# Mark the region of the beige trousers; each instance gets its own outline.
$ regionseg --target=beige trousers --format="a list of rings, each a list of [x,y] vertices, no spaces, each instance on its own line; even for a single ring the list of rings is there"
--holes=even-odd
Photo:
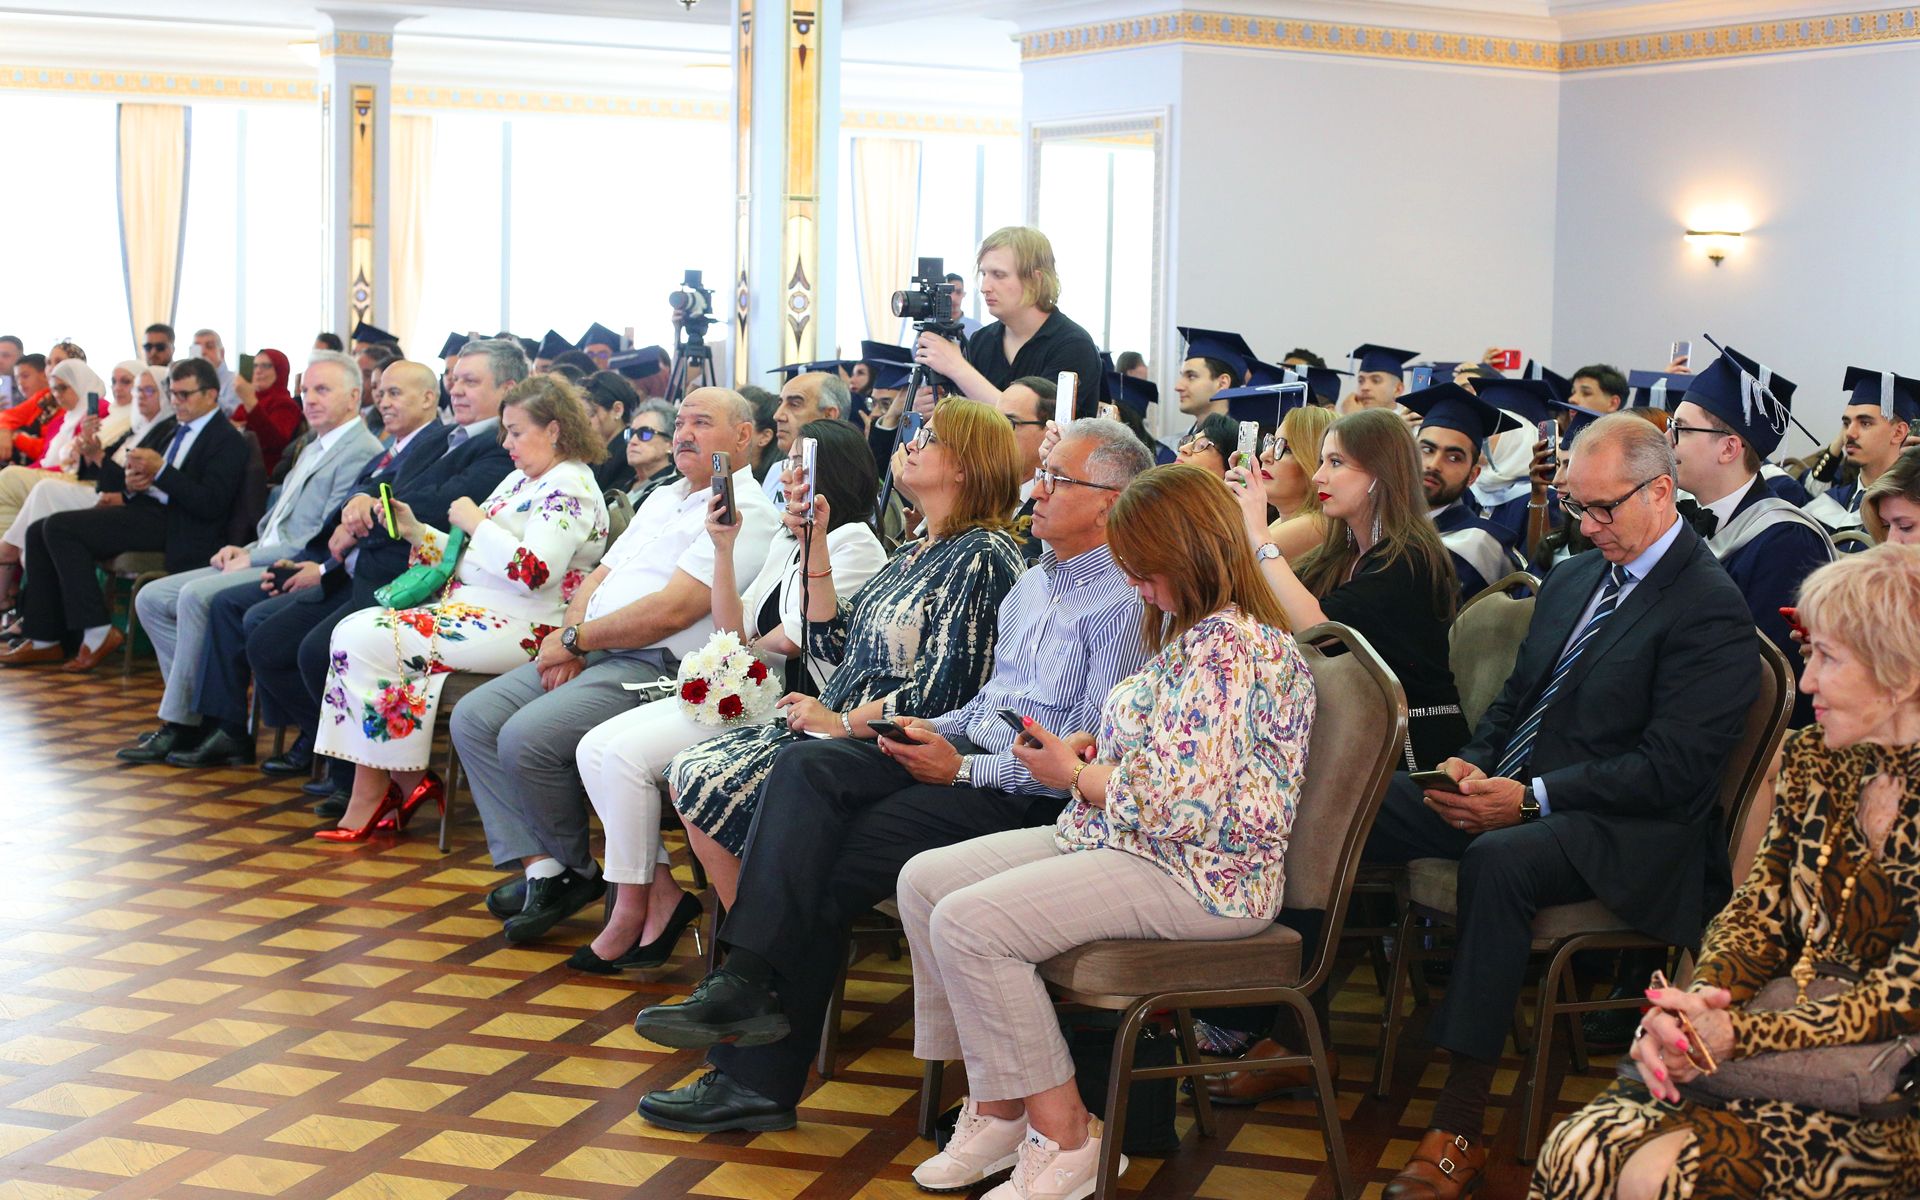
[[[920,854],[908,862],[900,877],[897,902],[913,956],[916,1056],[924,1060],[963,1059],[976,1102],[1028,1097],[1073,1079],[1071,1061],[1037,964],[1082,944],[1105,939],[1226,940],[1252,936],[1272,923],[1266,919],[1216,917],[1159,865],[1123,851],[1104,849],[1063,853],[1055,845],[1052,826],[1000,833]]]

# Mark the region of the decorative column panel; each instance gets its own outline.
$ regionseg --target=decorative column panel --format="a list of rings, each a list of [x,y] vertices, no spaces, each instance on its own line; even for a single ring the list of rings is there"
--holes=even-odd
[[[357,323],[389,320],[387,266],[392,37],[393,21],[361,12],[336,17],[323,13],[319,36],[323,132],[324,326],[347,336]],[[343,28],[336,20],[350,19],[355,28]]]
[[[736,0],[736,123],[742,144],[739,155],[739,242],[742,255],[736,280],[735,381],[746,382],[783,363],[830,357],[837,353],[834,337],[839,106],[838,84],[840,0]]]
[[[736,141],[735,188],[737,197],[734,302],[731,335],[735,351],[732,357],[732,375],[735,388],[750,384],[749,363],[749,315],[752,309],[748,270],[751,259],[751,197],[753,177],[752,130],[754,88],[753,49],[754,0],[736,0],[734,51],[734,117]]]

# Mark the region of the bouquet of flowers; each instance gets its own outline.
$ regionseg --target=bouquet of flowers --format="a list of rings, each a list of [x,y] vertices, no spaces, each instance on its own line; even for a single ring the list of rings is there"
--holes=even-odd
[[[767,715],[780,695],[779,684],[765,663],[753,654],[733,632],[719,630],[706,645],[680,662],[677,693],[684,712],[699,724],[718,727],[756,721]]]

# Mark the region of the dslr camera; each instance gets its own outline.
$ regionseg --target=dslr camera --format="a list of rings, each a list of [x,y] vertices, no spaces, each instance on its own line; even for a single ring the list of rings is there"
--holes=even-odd
[[[896,291],[891,297],[891,309],[895,316],[911,320],[916,333],[931,331],[956,342],[961,340],[964,326],[952,314],[952,285],[946,281],[943,258],[918,258],[918,268],[907,289]]]
[[[713,292],[703,286],[702,270],[690,269],[685,271],[682,285],[669,294],[668,302],[687,334],[689,342],[699,343],[712,322]]]

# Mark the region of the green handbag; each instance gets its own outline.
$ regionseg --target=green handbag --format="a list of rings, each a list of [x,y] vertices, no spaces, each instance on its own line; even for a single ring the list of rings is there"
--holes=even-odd
[[[464,547],[465,532],[456,528],[448,538],[445,551],[439,563],[411,567],[388,584],[376,590],[375,599],[383,607],[396,610],[414,608],[431,602],[446,585],[456,568],[458,557]]]

